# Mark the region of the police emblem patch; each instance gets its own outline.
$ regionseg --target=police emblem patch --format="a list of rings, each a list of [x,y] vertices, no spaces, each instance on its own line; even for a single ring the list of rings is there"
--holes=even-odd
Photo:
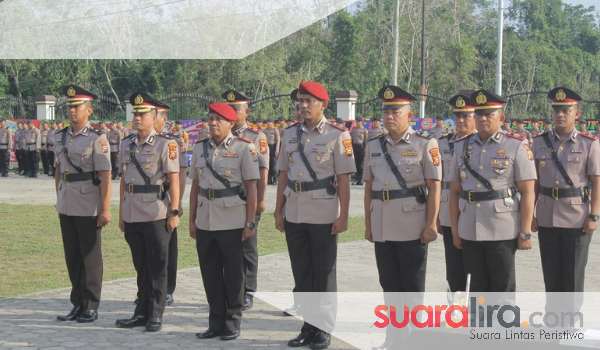
[[[265,139],[260,139],[260,154],[265,155],[266,155],[268,151],[268,147],[267,140]]]
[[[429,150],[429,152],[432,157],[433,162],[434,166],[439,166],[440,164],[440,158],[439,149],[437,148],[433,148]]]
[[[344,139],[342,142],[344,146],[346,156],[352,156],[353,152],[351,139]]]
[[[168,144],[169,158],[172,160],[177,159],[177,150],[178,148],[176,143],[175,142],[171,142]]]
[[[106,140],[102,139],[98,141],[101,147],[102,151],[102,153],[108,153],[109,150],[108,143]]]

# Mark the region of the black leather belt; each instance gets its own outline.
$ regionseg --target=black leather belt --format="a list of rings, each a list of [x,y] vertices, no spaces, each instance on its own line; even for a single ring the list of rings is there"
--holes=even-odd
[[[42,143],[41,146],[46,146],[46,143]]]
[[[119,143],[108,143],[111,145],[119,145]]]
[[[550,188],[540,186],[540,194],[551,197],[556,200],[563,198],[578,197],[587,195],[587,188],[583,187],[573,188],[555,188],[557,187]]]
[[[82,181],[91,180],[94,178],[94,172],[74,173],[70,174],[65,172],[61,174],[61,178],[62,178],[64,182],[78,182]]]
[[[126,190],[130,195],[139,194],[146,194],[150,193],[154,194],[155,193],[159,195],[162,194],[163,189],[163,185],[136,185],[132,183],[128,183],[130,184],[126,184]]]
[[[330,177],[325,179],[309,182],[304,182],[294,181],[288,178],[288,187],[294,191],[298,193],[322,189],[333,187],[334,177]]]
[[[26,145],[34,145],[37,143],[33,142],[35,143],[26,143]]]
[[[0,145],[4,146],[2,145],[8,145],[8,143],[0,143]]]
[[[451,185],[451,183],[449,182],[442,182],[442,189],[450,189]]]
[[[462,191],[462,198],[468,200],[468,202],[472,204],[478,201],[486,201],[506,198],[513,197],[518,191],[514,188],[509,188],[500,190],[484,192],[468,191]]]
[[[200,188],[199,194],[204,197],[210,200],[218,198],[232,197],[238,195],[242,192],[241,186],[237,186],[224,189],[210,189],[212,188],[206,189]]]
[[[392,199],[415,197],[419,196],[424,195],[425,191],[424,191],[423,187],[419,186],[410,188],[395,190],[390,190],[372,191],[372,199],[381,200],[385,203]]]
[[[358,144],[354,143],[352,144],[353,148],[356,147],[363,147],[364,149],[364,144]]]

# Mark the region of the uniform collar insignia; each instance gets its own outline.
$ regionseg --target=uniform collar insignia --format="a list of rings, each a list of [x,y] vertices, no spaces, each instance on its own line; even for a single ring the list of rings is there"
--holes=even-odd
[[[230,135],[230,137],[229,135],[226,141],[225,144],[228,148],[230,146],[233,140],[232,136],[231,138],[232,135]]]
[[[152,137],[151,135],[147,141],[148,144],[153,144],[154,139],[154,135],[152,135]]]
[[[503,135],[501,131],[498,131],[492,138],[494,141],[499,142],[502,136]]]

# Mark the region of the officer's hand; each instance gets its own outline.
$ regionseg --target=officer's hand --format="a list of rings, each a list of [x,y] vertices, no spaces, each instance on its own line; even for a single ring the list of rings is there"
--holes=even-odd
[[[97,220],[97,227],[103,227],[108,225],[111,220],[111,216],[110,212],[102,212],[98,215]]]
[[[425,227],[422,232],[421,237],[421,243],[423,244],[427,244],[436,240],[437,238],[437,231],[430,227]]]
[[[181,217],[183,214],[183,207],[180,203],[178,207],[179,215],[177,216]]]
[[[167,220],[167,231],[170,233],[172,233],[175,228],[179,225],[179,216],[169,216],[169,218]]]
[[[372,230],[370,228],[366,228],[365,231],[365,239],[372,243],[375,241],[373,241]]]
[[[284,222],[284,218],[282,214],[282,213],[275,212],[274,215],[275,219],[275,223],[276,227],[279,231],[283,233],[285,229]]]
[[[242,235],[242,241],[245,241],[251,237],[255,234],[255,230],[254,229],[250,229],[247,227],[246,226],[243,230]]]
[[[442,235],[443,235],[442,226],[440,221],[439,218],[436,221],[436,228],[438,233]]]
[[[256,212],[258,214],[262,214],[266,209],[266,200],[260,201],[262,202],[257,203],[257,207]]]
[[[124,222],[122,218],[120,216],[119,218],[119,230],[120,228],[121,232],[124,232]]]
[[[279,155],[279,152],[275,152],[275,157],[276,159]]]
[[[594,232],[598,227],[598,222],[593,221],[592,219],[588,218],[584,223],[583,232],[587,233],[585,234],[590,234]]]
[[[538,230],[539,229],[537,220],[535,216],[534,216],[532,220],[531,228],[532,232],[537,232]]]
[[[453,242],[454,246],[458,249],[462,249],[462,239],[457,235],[453,235]]]
[[[344,232],[348,229],[348,219],[346,218],[338,217],[334,222],[332,227],[332,231],[331,234],[334,235]]]
[[[518,244],[517,249],[520,250],[528,250],[532,249],[532,239],[525,240],[523,239],[519,236],[518,239]]]
[[[189,222],[189,233],[191,238],[195,240],[196,240],[196,232],[197,228],[196,227],[195,222]]]

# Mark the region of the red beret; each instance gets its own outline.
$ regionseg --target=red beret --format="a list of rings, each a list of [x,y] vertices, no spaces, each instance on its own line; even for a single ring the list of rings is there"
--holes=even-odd
[[[217,102],[218,103],[213,103],[209,105],[209,111],[217,114],[230,121],[235,121],[239,118],[238,117],[236,112],[232,107],[225,103],[221,103]]]
[[[320,100],[325,101],[330,101],[329,96],[325,87],[316,82],[308,81],[300,83],[299,90],[299,94],[309,94]]]

